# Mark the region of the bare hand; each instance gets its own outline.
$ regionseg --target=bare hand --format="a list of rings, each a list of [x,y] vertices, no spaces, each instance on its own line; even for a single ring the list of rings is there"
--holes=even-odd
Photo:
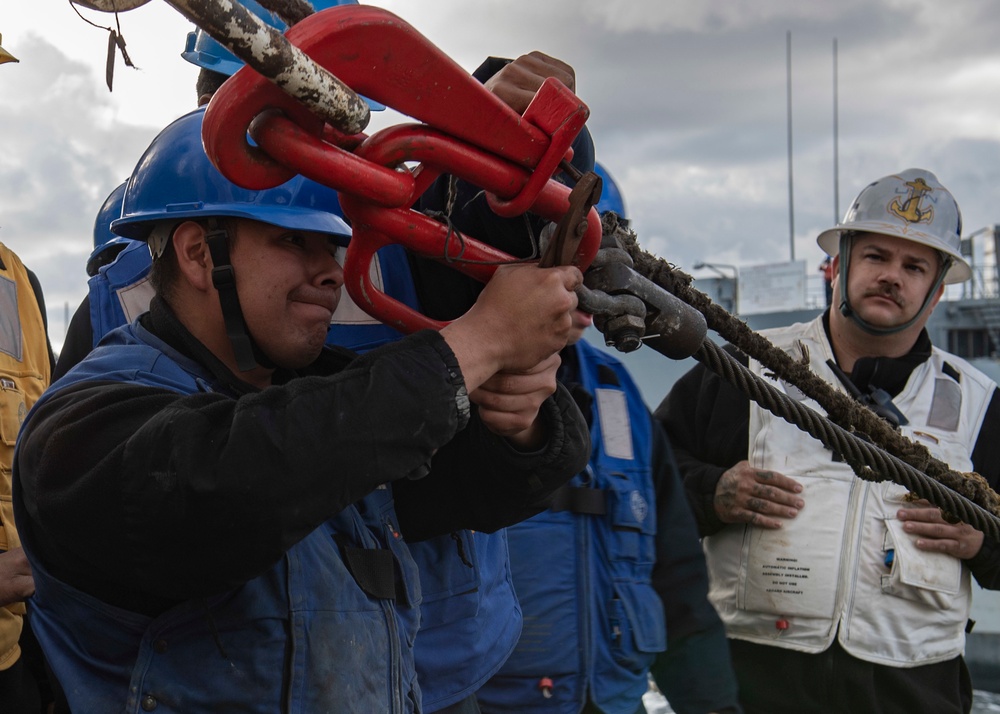
[[[578,302],[575,290],[583,281],[582,274],[577,267],[565,266],[544,269],[529,265],[509,265],[500,267],[486,286],[469,314],[484,318],[484,322],[489,325],[488,337],[502,354],[500,371],[520,372],[529,371],[565,347],[572,327],[572,314]]]
[[[492,431],[511,440],[515,444],[524,450],[538,448],[544,443],[545,436],[543,427],[538,421],[538,413],[542,403],[556,390],[556,373],[561,361],[557,353],[526,372],[498,372],[470,395],[470,399],[479,406],[479,415],[484,424]]]
[[[35,589],[30,566],[22,548],[16,548],[9,551],[0,553],[0,606],[4,606],[12,603],[21,601],[33,594]]]
[[[572,325],[572,312],[578,303],[574,289],[582,283],[582,275],[576,267],[566,266],[543,269],[533,265],[505,265],[498,269],[473,306],[467,313],[441,330],[441,334],[451,347],[457,357],[470,393],[497,372],[528,372],[566,346]]]
[[[746,523],[766,529],[777,529],[782,527],[781,519],[795,518],[805,502],[795,494],[802,492],[802,486],[794,480],[779,473],[752,468],[747,461],[742,461],[723,473],[716,487],[714,502],[716,513],[724,523]]]
[[[571,66],[536,50],[516,59],[504,67],[486,82],[485,86],[519,114],[523,114],[543,82],[550,76],[559,80],[571,91],[575,91],[575,72]]]
[[[897,517],[902,521],[905,532],[916,536],[916,547],[921,550],[946,553],[960,559],[971,559],[980,552],[984,539],[984,534],[965,522],[949,523],[943,519],[941,509],[922,499],[913,503],[915,507],[898,510]]]

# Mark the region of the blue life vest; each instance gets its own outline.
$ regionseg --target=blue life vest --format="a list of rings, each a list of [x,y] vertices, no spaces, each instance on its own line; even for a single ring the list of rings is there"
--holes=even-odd
[[[416,632],[419,585],[414,563],[400,537],[389,489],[381,487],[359,503],[336,514],[292,548],[269,570],[236,589],[208,598],[184,602],[153,618],[109,605],[57,579],[35,558],[31,533],[23,540],[35,577],[36,592],[30,601],[33,627],[73,711],[190,714],[234,711],[263,714],[349,711],[419,713],[420,696],[413,667],[412,646]],[[109,333],[101,345],[53,385],[38,404],[65,388],[84,381],[109,380],[136,382],[188,394],[215,390],[213,376],[135,323]],[[346,565],[341,546],[364,551],[389,548],[401,571],[403,583],[393,600],[367,595]]]
[[[88,281],[91,325],[93,332],[93,347],[97,345],[104,335],[117,327],[131,323],[139,315],[146,311],[154,292],[148,280],[152,261],[148,245],[142,241],[129,241],[127,247],[120,251],[112,262],[104,266]]]
[[[652,422],[639,391],[622,364],[615,357],[581,340],[576,346],[581,386],[594,398],[591,410],[591,438],[593,451],[588,468],[557,493],[551,509],[507,529],[515,588],[524,614],[524,627],[516,650],[497,674],[477,694],[485,712],[578,714],[589,698],[606,714],[635,714],[648,687],[647,673],[657,653],[666,650],[666,628],[663,604],[649,582],[655,562],[656,498],[651,471]]]
[[[471,695],[498,670],[515,646],[521,627],[521,612],[514,592],[508,560],[507,536],[503,530],[490,534],[465,530],[408,545],[418,568],[422,592],[421,621],[415,648],[416,666],[426,712],[433,712],[455,703]],[[354,304],[345,301],[345,292],[332,321],[326,342],[362,352],[403,337],[401,333],[360,312]],[[372,268],[373,282],[388,295],[413,308],[419,307],[405,249],[394,243],[379,250],[377,265]]]

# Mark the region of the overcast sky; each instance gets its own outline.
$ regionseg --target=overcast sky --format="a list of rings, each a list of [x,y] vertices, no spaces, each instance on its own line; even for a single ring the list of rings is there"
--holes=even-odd
[[[992,3],[975,0],[842,0],[836,3],[781,0],[379,0],[373,3],[400,15],[470,71],[488,54],[512,57],[537,48],[567,61],[577,69],[577,93],[591,108],[590,126],[601,160],[618,181],[643,246],[687,270],[701,260],[745,266],[790,260],[786,83],[786,33],[791,30],[795,258],[807,260],[811,271],[822,259],[814,237],[835,222],[833,126],[833,40],[838,40],[840,214],[863,186],[875,178],[911,167],[930,168],[954,194],[963,209],[967,233],[1000,221],[1000,16]],[[196,68],[179,58],[190,23],[162,0],[118,16],[135,71],[118,62],[113,93],[103,81],[108,32],[84,23],[66,0],[0,0],[2,46],[22,61],[0,67],[0,236],[41,278],[49,309],[50,335],[57,350],[63,340],[66,304],[71,313],[86,292],[85,260],[92,246],[93,219],[103,198],[130,173],[140,153],[163,125],[194,107]],[[107,27],[115,16],[81,9],[90,20]]]

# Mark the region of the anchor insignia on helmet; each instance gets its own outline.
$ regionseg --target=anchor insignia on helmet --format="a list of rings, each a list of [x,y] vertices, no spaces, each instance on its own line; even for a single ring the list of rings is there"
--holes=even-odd
[[[889,212],[911,223],[930,223],[933,218],[934,208],[930,207],[921,210],[920,203],[924,196],[934,190],[921,178],[917,178],[912,181],[905,182],[909,189],[908,196],[902,203],[900,198],[894,198],[888,208]]]

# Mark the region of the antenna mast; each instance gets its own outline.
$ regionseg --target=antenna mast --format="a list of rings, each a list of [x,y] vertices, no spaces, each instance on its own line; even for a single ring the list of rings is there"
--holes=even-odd
[[[789,206],[789,227],[790,258],[793,263],[795,259],[794,232],[794,208],[793,185],[792,138],[792,97],[791,74],[791,31],[789,30],[786,35],[787,97],[787,134],[788,156],[788,184]]]
[[[839,151],[838,138],[839,131],[838,127],[839,123],[838,100],[838,48],[837,39],[833,38],[833,176],[834,198],[834,224],[839,223],[841,216],[839,208]]]

